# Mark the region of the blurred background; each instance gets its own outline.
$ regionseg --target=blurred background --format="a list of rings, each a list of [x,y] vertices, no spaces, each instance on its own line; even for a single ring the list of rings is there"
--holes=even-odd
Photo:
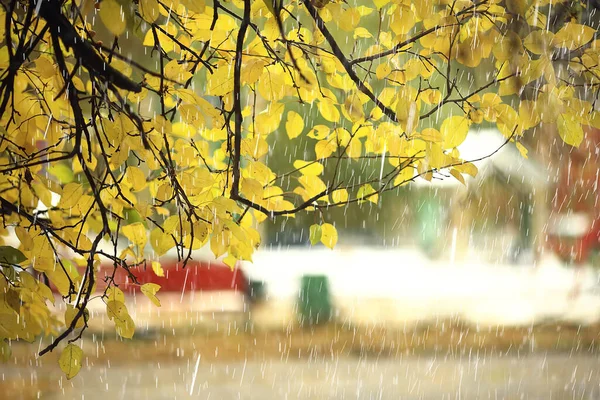
[[[118,338],[99,298],[90,304],[91,322],[81,341],[87,358],[81,373],[67,382],[57,364],[57,353],[38,358],[32,353],[30,344],[15,343],[9,363],[0,367],[0,387],[8,398],[113,398],[298,399],[412,399],[475,398],[600,399],[600,289],[598,277],[598,131],[589,130],[581,149],[567,148],[554,139],[557,133],[536,134],[526,159],[514,147],[504,146],[505,138],[493,128],[473,132],[460,149],[465,159],[475,161],[480,173],[464,185],[452,179],[417,180],[381,201],[328,211],[327,220],[335,224],[341,237],[335,249],[310,245],[307,232],[315,217],[311,213],[264,223],[263,244],[250,262],[232,268],[214,259],[209,249],[198,250],[184,269],[174,253],[160,259],[166,276],[160,279],[150,268],[134,271],[141,283],[159,283],[161,307],[155,307],[124,274],[117,277],[137,329],[133,340]]]
[[[334,251],[309,242],[309,226],[315,223],[315,213],[300,213],[294,218],[279,218],[262,224],[263,243],[251,263],[238,264],[233,270],[212,257],[209,248],[196,251],[185,269],[173,253],[161,259],[166,277],[160,279],[149,268],[136,271],[139,282],[161,284],[158,309],[121,275],[129,311],[137,324],[133,341],[119,338],[100,298],[91,303],[92,320],[81,342],[87,358],[81,373],[67,382],[57,364],[57,354],[35,357],[30,344],[16,343],[8,363],[0,365],[0,398],[87,399],[105,398],[158,399],[460,399],[465,398],[600,399],[600,300],[599,269],[600,207],[598,200],[600,130],[587,129],[584,143],[577,149],[564,145],[551,125],[525,134],[526,158],[491,125],[482,124],[458,149],[465,160],[475,160],[480,174],[462,184],[442,173],[429,182],[418,179],[384,196],[377,204],[370,202],[327,210],[320,218],[335,225],[340,236]],[[264,161],[275,170],[286,170],[295,158],[283,150],[290,144],[284,132],[274,132]],[[482,65],[475,75],[457,73],[465,87],[484,82],[493,65]],[[138,48],[143,33],[138,32],[120,43],[123,48]],[[316,109],[302,115],[315,124],[321,123]],[[380,165],[358,165],[363,171]]]

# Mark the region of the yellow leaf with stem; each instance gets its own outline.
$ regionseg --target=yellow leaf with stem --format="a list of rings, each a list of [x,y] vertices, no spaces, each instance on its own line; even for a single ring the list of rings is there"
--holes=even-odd
[[[128,312],[125,304],[119,301],[108,301],[106,307],[107,305],[107,313],[109,320],[114,321],[116,329],[118,334],[124,338],[132,338],[134,334],[135,330],[135,324]]]
[[[72,343],[66,346],[63,350],[60,357],[58,362],[61,369],[69,380],[76,376],[79,372],[82,366],[83,352],[80,347]]]

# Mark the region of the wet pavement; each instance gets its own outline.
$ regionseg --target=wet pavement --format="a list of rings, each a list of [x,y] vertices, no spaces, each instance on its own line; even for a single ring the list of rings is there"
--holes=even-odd
[[[11,394],[11,399],[26,398],[59,399],[190,399],[323,399],[555,399],[600,399],[600,358],[596,355],[562,353],[558,354],[532,354],[521,357],[515,355],[487,357],[474,355],[459,358],[421,357],[404,357],[400,359],[364,359],[348,357],[295,360],[291,358],[281,360],[220,362],[206,361],[196,355],[186,355],[175,362],[148,362],[136,364],[84,367],[78,376],[71,381],[65,379],[58,368],[48,364],[38,367],[11,366],[5,364],[0,367],[6,395]]]

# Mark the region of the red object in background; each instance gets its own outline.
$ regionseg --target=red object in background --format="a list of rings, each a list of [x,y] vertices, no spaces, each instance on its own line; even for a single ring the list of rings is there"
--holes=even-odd
[[[600,249],[600,204],[597,200],[597,194],[594,189],[600,185],[600,175],[598,171],[600,167],[599,154],[597,150],[600,146],[600,130],[589,127],[584,127],[585,137],[583,143],[577,148],[570,148],[564,159],[563,164],[559,169],[559,179],[556,196],[553,206],[552,212],[558,214],[565,212],[563,207],[568,204],[570,209],[576,212],[583,212],[589,215],[592,222],[587,233],[580,237],[573,239],[566,239],[556,235],[549,235],[548,243],[550,248],[565,261],[570,260],[579,265],[585,263],[594,249]]]
[[[174,292],[211,291],[234,291],[247,292],[248,282],[244,273],[237,267],[232,270],[229,266],[219,263],[191,261],[183,268],[183,263],[175,261],[171,262],[161,262],[165,277],[156,276],[149,263],[129,269],[136,278],[140,285],[147,283],[154,283],[161,286],[160,292]],[[131,293],[139,289],[139,285],[133,283],[127,272],[122,268],[117,268],[114,279],[121,290]],[[102,290],[106,284],[104,278],[113,274],[114,269],[113,265],[102,265],[98,275],[98,289]]]
[[[597,219],[592,222],[591,227],[588,232],[579,238],[568,240],[555,235],[549,235],[548,242],[551,248],[559,257],[565,261],[571,260],[577,265],[585,263],[588,259],[592,251],[600,247],[600,219],[598,216]]]
[[[130,270],[136,278],[139,284],[134,283],[125,269],[120,267],[115,270],[113,264],[105,264],[101,266],[97,276],[96,291],[103,291],[107,285],[105,278],[114,275],[114,281],[123,292],[131,294],[139,290],[140,286],[146,283],[154,283],[161,286],[160,293],[166,292],[189,293],[193,291],[233,291],[247,293],[248,281],[244,273],[237,266],[233,270],[227,265],[216,262],[207,262],[189,261],[184,269],[181,262],[174,261],[170,262],[161,262],[165,277],[157,276],[152,269],[150,263],[131,268]],[[56,291],[54,287],[51,288]]]

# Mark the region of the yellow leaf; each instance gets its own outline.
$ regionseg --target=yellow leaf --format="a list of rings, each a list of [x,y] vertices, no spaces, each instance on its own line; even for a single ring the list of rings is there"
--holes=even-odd
[[[401,186],[406,184],[410,182],[414,177],[414,175],[415,171],[413,166],[409,165],[400,170],[399,174],[395,177],[394,182],[394,186]]]
[[[314,139],[321,140],[325,139],[329,136],[330,132],[330,128],[324,125],[316,125],[308,132],[307,136]]]
[[[532,128],[540,123],[540,117],[538,112],[536,108],[536,102],[527,100],[522,100],[519,105],[519,124],[522,129],[525,130]]]
[[[106,290],[106,294],[108,299],[108,301],[115,301],[123,303],[125,302],[125,297],[123,292],[118,288],[114,286],[112,286]]]
[[[379,65],[376,69],[376,77],[381,80],[388,76],[392,71],[390,64],[386,62]]]
[[[233,73],[233,67],[226,64],[225,65],[221,65],[215,70],[213,74],[208,76],[206,90],[206,94],[213,96],[224,96],[232,92],[234,88]]]
[[[182,134],[175,131],[179,128],[174,125],[173,126],[173,134],[179,134],[179,136],[188,137],[194,136],[197,132],[198,128],[200,128],[205,124],[204,118],[201,112],[196,105],[192,104],[186,104],[181,106],[180,106],[178,110],[182,120],[186,125],[183,126],[189,126],[191,131],[189,134]]]
[[[572,146],[577,147],[580,145],[584,137],[584,133],[580,122],[576,120],[573,116],[566,114],[560,114],[557,119],[557,126],[560,136],[564,142]]]
[[[528,157],[527,152],[528,154],[528,150],[521,144],[522,143],[516,142],[516,146],[522,157],[523,157],[527,159]]]
[[[160,15],[159,9],[159,5],[157,0],[140,0],[139,5],[139,11],[142,18],[148,22],[152,23],[156,21]]]
[[[157,261],[153,261],[151,264],[152,269],[155,274],[160,277],[164,277],[165,276],[163,268],[162,269],[161,263]]]
[[[60,369],[64,372],[66,376],[69,380],[76,376],[79,372],[82,366],[83,352],[80,347],[76,345],[71,343],[64,348],[58,361]]]
[[[440,131],[443,139],[441,146],[445,149],[450,149],[459,146],[466,138],[469,130],[470,120],[463,116],[452,116],[443,121]]]
[[[596,30],[588,26],[583,25],[571,22],[567,22],[554,36],[552,43],[555,47],[566,48],[570,50],[574,50],[584,45],[593,39]]]
[[[519,114],[510,106],[506,104],[501,104],[494,107],[497,113],[496,122],[498,128],[505,137],[508,138],[518,135],[523,131],[523,127],[519,125]]]
[[[291,139],[298,137],[302,132],[304,128],[304,121],[301,116],[297,113],[293,111],[288,111],[287,118],[285,126],[287,135]]]
[[[340,113],[333,101],[326,98],[324,98],[319,101],[318,106],[319,111],[326,120],[330,122],[338,122],[340,118]]]
[[[376,192],[370,184],[366,184],[362,186],[358,190],[357,194],[357,198],[360,199],[364,199],[369,201],[375,204],[377,204],[378,200],[378,194],[373,194],[376,193]]]
[[[523,44],[527,50],[537,55],[548,54],[551,50],[551,43],[555,35],[552,32],[544,30],[538,30],[532,32],[524,39]]]
[[[242,78],[241,76],[243,82],[249,85],[253,85],[260,77],[262,75],[265,64],[263,60],[256,58],[252,58],[247,61],[242,69]]]
[[[134,334],[135,330],[135,326],[134,322],[130,316],[124,303],[117,301],[109,301],[107,304],[107,313],[109,320],[113,320],[115,324],[116,328],[118,334],[124,338],[132,338]]]
[[[317,176],[312,176],[304,175],[298,178],[299,183],[307,190],[308,197],[312,197],[318,194],[326,191],[327,187],[323,181]]]
[[[450,170],[450,174],[460,182],[464,185],[466,186],[466,184],[464,180],[464,178],[459,171],[453,168],[453,169]]]
[[[379,10],[389,3],[390,3],[390,0],[374,0],[374,3],[377,9]]]
[[[427,104],[431,105],[436,104],[438,104],[442,99],[442,95],[440,91],[435,89],[426,89],[419,94],[419,99],[420,99]]]
[[[81,279],[81,278],[75,266],[69,260],[61,259],[62,266],[59,262],[55,264],[48,270],[43,271],[49,279],[63,296],[68,295],[71,290],[77,293]]]
[[[326,246],[332,250],[336,244],[338,240],[338,234],[336,228],[332,224],[326,223],[321,226],[321,234],[320,241]]]
[[[363,107],[360,101],[359,96],[355,95],[351,95],[346,98],[344,105],[344,110],[349,118],[351,122],[356,122],[364,118],[364,114]]]
[[[223,263],[230,267],[231,270],[234,270],[237,264],[238,260],[236,257],[231,254],[229,254],[224,258],[223,259]]]
[[[357,138],[353,138],[355,139],[353,141],[352,139],[346,148],[346,153],[350,158],[355,159],[359,158],[361,156],[362,152],[362,145],[361,141]]]
[[[322,140],[318,142],[317,142],[315,146],[316,158],[319,160],[328,158],[337,148],[337,147],[334,141],[330,140]]]
[[[68,184],[64,187],[60,202],[60,207],[64,209],[69,209],[77,205],[78,202],[84,193],[84,189],[82,185],[78,183],[73,182]]]
[[[103,0],[101,4],[99,14],[100,14],[100,18],[106,27],[113,35],[118,36],[125,32],[126,28],[126,22],[124,13],[122,12],[122,8],[120,4],[115,0]]]
[[[285,106],[281,103],[271,103],[267,109],[261,113],[256,116],[255,127],[256,133],[265,136],[275,131],[279,126],[281,122],[283,113]]]
[[[67,307],[65,311],[65,324],[68,328],[76,316],[79,310],[74,308],[71,304],[67,304]],[[87,310],[84,310],[82,317],[78,320],[75,326],[75,329],[83,328],[87,319],[89,314]]]
[[[206,8],[205,0],[179,0],[180,4],[184,6],[186,11],[192,13],[196,14],[200,14],[205,12],[205,6]]]
[[[133,244],[142,248],[143,248],[147,242],[147,238],[146,229],[141,222],[137,222],[123,227],[122,231],[125,237]]]
[[[524,15],[531,3],[531,1],[527,0],[506,0],[506,9],[512,13],[520,15]]]
[[[250,178],[243,178],[241,182],[241,191],[247,199],[253,202],[259,202],[263,199],[263,195],[264,191],[263,186],[260,182],[254,179]]]
[[[151,283],[146,283],[141,286],[141,292],[149,298],[152,302],[154,304],[158,307],[161,305],[159,300],[156,296],[156,293],[160,290],[161,286],[157,284]]]
[[[390,27],[396,35],[403,35],[408,34],[413,27],[417,21],[416,13],[410,8],[404,7],[397,7],[397,10],[394,14],[390,23]]]
[[[357,27],[354,31],[353,35],[354,39],[361,38],[371,38],[372,36],[371,32],[369,32],[366,28],[362,27]]]
[[[348,199],[348,191],[345,189],[338,189],[331,193],[332,201],[334,203],[343,203],[347,201]]]
[[[361,15],[357,9],[353,8],[349,8],[344,10],[343,10],[336,21],[341,30],[349,32],[353,31],[357,27],[360,22]]]
[[[128,166],[126,176],[127,182],[132,186],[132,190],[136,192],[142,190],[146,187],[146,176],[144,172],[140,168],[132,166]]]
[[[312,176],[317,176],[323,173],[324,168],[323,165],[317,162],[313,161],[312,162],[300,160],[296,160],[293,164],[295,168],[299,170],[303,175]]]
[[[465,163],[455,166],[455,169],[462,173],[465,173],[473,177],[475,177],[476,176],[478,172],[478,168],[473,164],[469,162],[465,162]]]

